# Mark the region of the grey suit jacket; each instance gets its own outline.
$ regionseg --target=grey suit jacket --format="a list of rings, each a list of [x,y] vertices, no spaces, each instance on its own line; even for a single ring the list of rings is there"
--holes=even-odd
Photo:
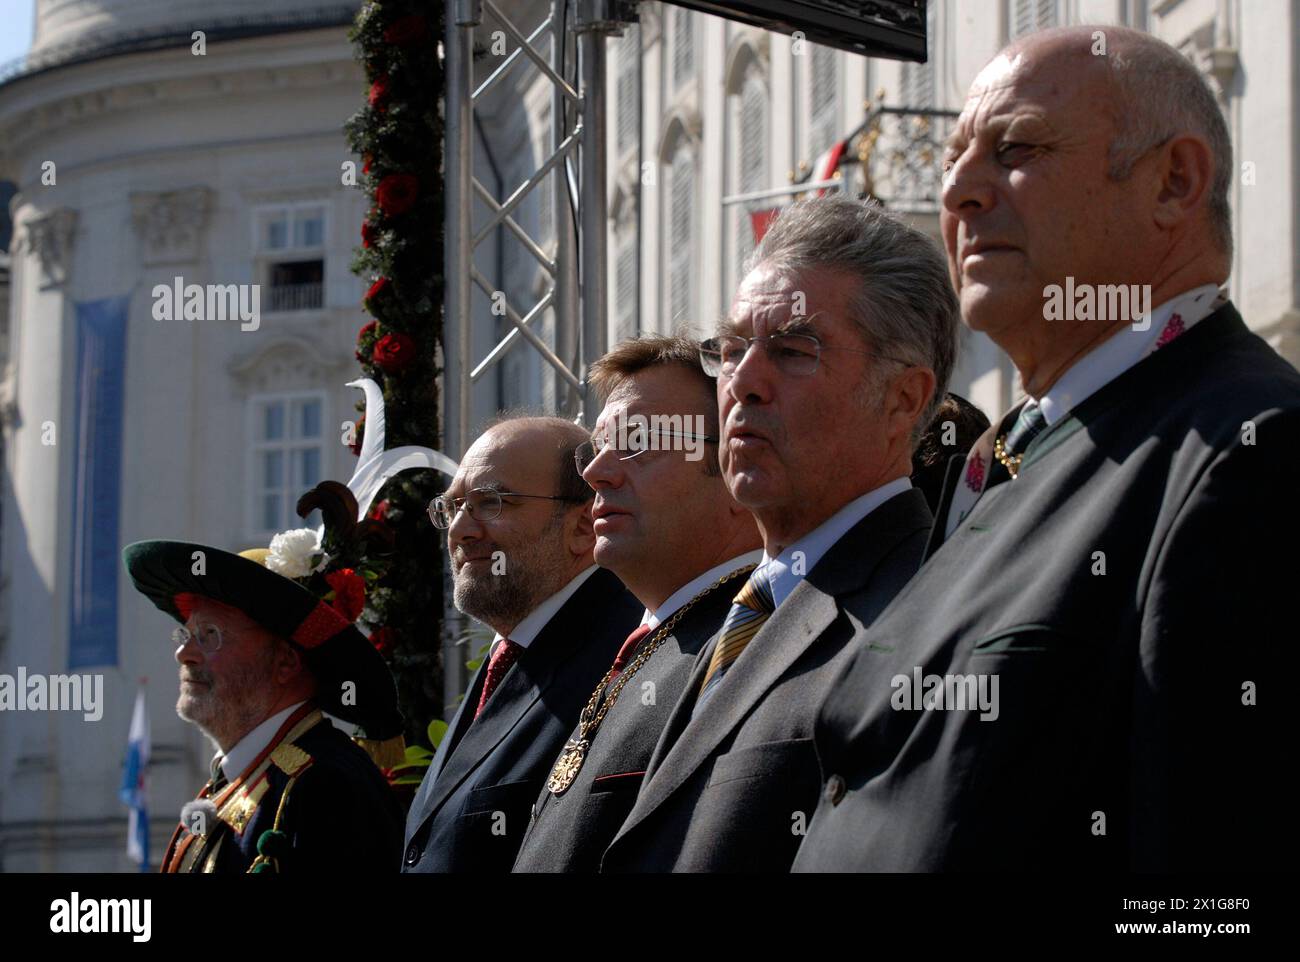
[[[1288,698],[1279,660],[1295,639],[1295,551],[1300,538],[1300,375],[1246,327],[1228,304],[1117,378],[1032,440],[1017,478],[992,487],[875,625],[821,711],[815,738],[828,776],[826,790],[794,867],[805,870],[1155,871],[1257,868],[1272,863],[1284,838],[1294,838],[1294,819],[1279,812],[1289,755],[1278,711]],[[994,718],[950,700],[970,678],[996,696]],[[910,704],[915,676],[932,694]],[[945,680],[942,704],[928,676]]]
[[[686,690],[657,745],[631,814],[603,857],[602,871],[788,871],[822,785],[812,734],[816,708],[864,631],[916,571],[932,519],[921,492],[911,488],[880,505],[835,543],[762,627],[693,720],[691,714],[713,645],[701,651]]]
[[[504,676],[477,719],[474,715],[485,678],[487,659],[479,669],[413,801],[407,819],[403,872],[509,872],[528,823],[530,807],[580,710],[629,633],[636,627],[643,608],[611,572],[597,569],[550,620]]]
[[[515,872],[596,872],[606,849],[631,809],[660,735],[692,675],[697,654],[721,628],[734,596],[746,582],[743,575],[712,591],[689,610],[629,682],[595,734],[588,755],[572,786],[557,797],[544,787],[533,806],[533,818],[514,866]],[[577,738],[576,727],[570,738]]]

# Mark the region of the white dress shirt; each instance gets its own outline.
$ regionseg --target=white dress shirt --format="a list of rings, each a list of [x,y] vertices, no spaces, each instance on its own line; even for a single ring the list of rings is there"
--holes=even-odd
[[[509,640],[524,648],[529,647],[545,625],[559,610],[596,571],[598,567],[593,564],[579,574],[557,592],[541,603],[520,622],[509,634]],[[506,637],[496,632],[490,651],[494,653],[500,641]]]
[[[760,548],[735,557],[712,568],[693,579],[673,593],[655,611],[645,610],[641,622],[653,630],[674,614],[684,605],[714,581],[746,565],[759,563],[764,557]],[[738,592],[743,582],[739,580],[735,590]]]
[[[1169,319],[1178,311],[1188,326],[1210,314],[1219,292],[1216,284],[1207,284],[1171,298],[1151,311],[1151,324],[1144,330],[1135,330],[1131,324],[1121,328],[1070,367],[1038,401],[1048,425],[1056,423],[1083,401],[1135,365],[1153,350]]]
[[[280,727],[290,715],[306,702],[301,701],[269,717],[249,732],[223,756],[219,751],[214,758],[213,765],[219,763],[227,780],[232,781],[246,769],[268,745]]]
[[[886,501],[912,487],[909,477],[900,477],[860,496],[847,504],[819,526],[789,546],[773,559],[764,554],[763,564],[773,589],[774,603],[777,607],[787,598],[799,581],[809,573],[831,547],[855,525]]]

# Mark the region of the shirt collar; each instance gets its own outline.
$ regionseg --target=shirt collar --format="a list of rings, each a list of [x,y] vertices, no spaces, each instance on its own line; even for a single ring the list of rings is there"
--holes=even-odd
[[[545,625],[559,610],[596,571],[598,567],[593,564],[580,573],[557,592],[538,605],[509,633],[509,640],[524,648],[529,647]],[[491,650],[506,636],[496,633]]]
[[[760,548],[750,552],[737,556],[714,567],[696,577],[673,593],[653,612],[646,610],[640,623],[655,629],[714,581],[746,565],[759,563],[764,557]]]
[[[772,586],[775,606],[779,606],[806,574],[811,571],[829,549],[854,526],[884,502],[912,487],[910,479],[904,475],[860,496],[847,504],[819,526],[789,546],[773,560],[764,553],[763,564]]]
[[[1048,425],[1056,423],[1083,401],[1135,365],[1154,349],[1168,321],[1175,312],[1180,313],[1188,325],[1209,314],[1219,291],[1217,284],[1206,284],[1168,300],[1152,311],[1149,324],[1140,330],[1131,324],[1121,328],[1073,364],[1038,401]]]
[[[232,781],[237,777],[262,753],[285,720],[306,702],[301,701],[269,717],[245,735],[239,742],[223,755],[218,752],[213,764],[219,763],[227,780]]]

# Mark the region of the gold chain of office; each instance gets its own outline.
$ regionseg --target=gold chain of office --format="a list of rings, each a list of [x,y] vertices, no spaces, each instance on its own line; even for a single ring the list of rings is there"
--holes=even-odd
[[[1007,453],[1006,442],[1008,435],[1003,435],[995,440],[993,452],[994,456],[1007,470],[1012,480],[1016,479],[1022,459],[1024,453],[1012,456]]]
[[[601,697],[615,674],[613,666],[602,678],[580,716],[578,736],[568,741],[556,762],[548,779],[547,788],[554,795],[561,795],[572,785],[585,760],[587,751],[595,734],[627,683],[648,660],[681,620],[698,602],[727,582],[753,571],[757,566],[750,563],[718,579],[697,594],[662,625],[649,641],[639,646],[636,657],[621,674],[602,702]]]

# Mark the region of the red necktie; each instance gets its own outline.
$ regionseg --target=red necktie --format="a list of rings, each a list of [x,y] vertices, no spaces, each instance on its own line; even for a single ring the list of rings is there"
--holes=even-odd
[[[507,638],[503,639],[491,656],[487,669],[485,681],[475,715],[475,719],[483,711],[487,701],[509,669],[514,663],[524,648]]]
[[[649,625],[643,624],[633,631],[625,641],[617,654],[612,667],[611,681],[619,675],[633,659],[636,650],[640,643],[652,630]]]

